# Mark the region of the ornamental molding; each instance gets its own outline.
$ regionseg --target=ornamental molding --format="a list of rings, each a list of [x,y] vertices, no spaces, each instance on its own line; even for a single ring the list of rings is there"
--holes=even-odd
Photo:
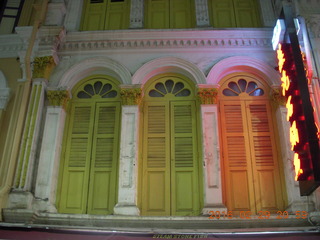
[[[207,77],[207,83],[212,84],[218,86],[220,81],[225,77],[230,74],[238,72],[245,72],[253,74],[258,77],[265,80],[268,84],[268,85],[272,87],[276,87],[281,85],[281,81],[279,72],[266,63],[262,61],[255,58],[244,56],[237,56],[233,57],[229,57],[222,60],[215,64],[211,69]]]
[[[124,88],[120,90],[120,93],[123,106],[124,105],[137,105],[141,102],[141,98],[142,94],[141,88]]]
[[[262,48],[271,49],[272,29],[260,29],[248,30],[244,29],[238,30],[212,30],[210,28],[206,30],[184,30],[180,31],[170,29],[162,31],[143,29],[145,30],[120,30],[116,31],[86,32],[72,32],[67,34],[65,40],[61,45],[59,49],[59,54],[65,55],[80,51],[82,52],[86,51],[90,52],[108,50],[113,50],[146,49],[189,48],[203,48],[215,51],[219,48],[253,48],[257,49]]]
[[[16,34],[9,34],[7,35],[0,35],[0,58],[14,58],[19,57],[19,52],[25,49],[27,47],[26,46],[21,38]]]
[[[70,98],[70,95],[68,90],[47,90],[47,97],[49,101],[49,105],[52,106],[61,106],[65,109],[66,109],[66,105]]]
[[[33,66],[33,78],[43,78],[48,79],[53,69],[56,65],[52,56],[47,56],[43,57],[37,57],[34,59]]]
[[[206,83],[206,78],[203,72],[199,70],[199,68],[194,64],[190,62],[180,58],[172,57],[161,57],[163,58],[158,58],[150,61],[146,63],[136,71],[132,78],[132,84],[140,84],[144,85],[149,79],[157,75],[164,73],[175,73],[184,75],[196,84],[202,84]]]
[[[88,58],[77,62],[68,69],[63,75],[53,76],[50,80],[52,84],[56,84],[59,88],[63,88],[72,89],[78,81],[96,73],[108,75],[115,78],[122,84],[129,84],[131,81],[131,74],[129,70],[121,64],[111,59],[104,57],[96,57],[92,58]]]
[[[200,100],[201,104],[217,104],[218,89],[216,88],[199,88],[198,91],[198,96]]]

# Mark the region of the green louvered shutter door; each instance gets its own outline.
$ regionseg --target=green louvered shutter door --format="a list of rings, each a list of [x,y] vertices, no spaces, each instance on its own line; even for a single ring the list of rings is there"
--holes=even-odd
[[[145,0],[146,4],[145,15],[146,16],[145,23],[146,28],[153,29],[163,29],[168,28],[170,27],[169,22],[170,22],[169,9],[169,3],[171,3],[167,0]]]
[[[217,28],[223,28],[236,27],[236,23],[235,19],[234,12],[233,0],[210,0],[209,4],[211,13],[210,15],[211,25],[212,25]]]
[[[91,154],[93,121],[94,105],[90,104],[78,104],[73,104],[71,111],[71,120],[68,132],[65,162],[64,164],[63,181],[62,189],[61,193],[60,212],[65,213],[86,213],[88,186],[89,171]]]
[[[83,12],[83,17],[82,30],[86,31],[99,30],[104,30],[106,14],[107,4],[107,0],[85,0],[85,2]]]
[[[257,4],[257,0],[234,0],[235,18],[237,25],[237,27],[259,27],[261,26],[259,17]]]
[[[111,214],[116,201],[117,175],[118,144],[120,117],[120,103],[97,103],[96,105],[94,131],[93,138],[92,155],[89,190],[88,201],[88,214]]]
[[[169,110],[168,103],[146,102],[144,108],[144,121],[145,125],[143,130],[144,142],[143,164],[142,201],[143,201],[142,210],[142,215],[170,215],[170,153],[169,124],[168,120],[169,114]]]
[[[126,29],[130,26],[129,25],[130,7],[129,0],[125,0],[119,1],[108,0],[107,10],[106,14],[105,29],[108,30]]]
[[[172,215],[195,215],[199,214],[199,208],[200,202],[199,197],[198,168],[197,140],[196,133],[197,126],[196,119],[196,107],[194,101],[170,102],[171,114],[171,165],[172,209]]]
[[[194,4],[193,0],[170,0],[170,28],[190,28],[194,27],[195,23],[194,22],[194,12],[192,11],[194,8]]]

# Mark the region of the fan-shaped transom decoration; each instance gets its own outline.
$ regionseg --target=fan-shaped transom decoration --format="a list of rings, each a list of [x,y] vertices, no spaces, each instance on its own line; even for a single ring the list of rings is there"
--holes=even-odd
[[[152,97],[163,97],[168,94],[172,94],[177,97],[183,97],[190,96],[191,92],[189,89],[185,88],[185,87],[184,83],[180,82],[174,82],[173,80],[169,79],[164,82],[159,82],[155,84],[154,88],[149,91],[149,96]]]
[[[242,93],[246,93],[250,96],[260,96],[264,95],[264,93],[263,89],[259,88],[256,82],[252,81],[248,81],[244,79],[240,79],[236,82],[237,81],[233,81],[229,82],[227,88],[226,87],[223,91],[223,95],[228,96],[238,96]]]
[[[92,84],[93,83],[89,83],[84,86],[82,90],[81,90],[77,93],[77,97],[80,99],[99,98],[115,98],[118,94],[118,93],[110,83],[102,83],[101,81],[97,81]]]

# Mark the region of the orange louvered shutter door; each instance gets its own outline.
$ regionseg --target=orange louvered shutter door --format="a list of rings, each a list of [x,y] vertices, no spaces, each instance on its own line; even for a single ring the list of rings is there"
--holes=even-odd
[[[282,208],[282,194],[280,184],[280,177],[277,159],[277,155],[275,143],[275,138],[272,129],[272,124],[271,111],[269,105],[265,102],[251,101],[253,102],[246,102],[246,110],[249,136],[251,148],[252,169],[254,177],[254,185],[257,211],[266,211],[275,212]]]
[[[250,156],[250,148],[248,144],[247,128],[245,122],[244,107],[240,101],[230,102],[225,101],[220,103],[221,121],[223,131],[222,136],[225,173],[227,205],[229,210],[239,214],[239,211],[249,211],[255,208],[254,205],[254,199],[252,182],[253,178],[251,170]]]

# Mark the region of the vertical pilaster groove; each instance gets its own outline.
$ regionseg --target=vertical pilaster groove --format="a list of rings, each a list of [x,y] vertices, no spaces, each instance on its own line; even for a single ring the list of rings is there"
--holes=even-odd
[[[20,147],[20,151],[18,159],[18,164],[16,176],[15,181],[15,188],[26,190],[28,188],[31,181],[32,180],[27,178],[32,175],[32,168],[35,156],[35,149],[37,142],[39,123],[41,113],[40,108],[40,104],[42,104],[43,92],[43,88],[42,84],[37,83],[33,85],[30,100],[28,108],[26,120],[23,132],[23,136],[22,141]]]

